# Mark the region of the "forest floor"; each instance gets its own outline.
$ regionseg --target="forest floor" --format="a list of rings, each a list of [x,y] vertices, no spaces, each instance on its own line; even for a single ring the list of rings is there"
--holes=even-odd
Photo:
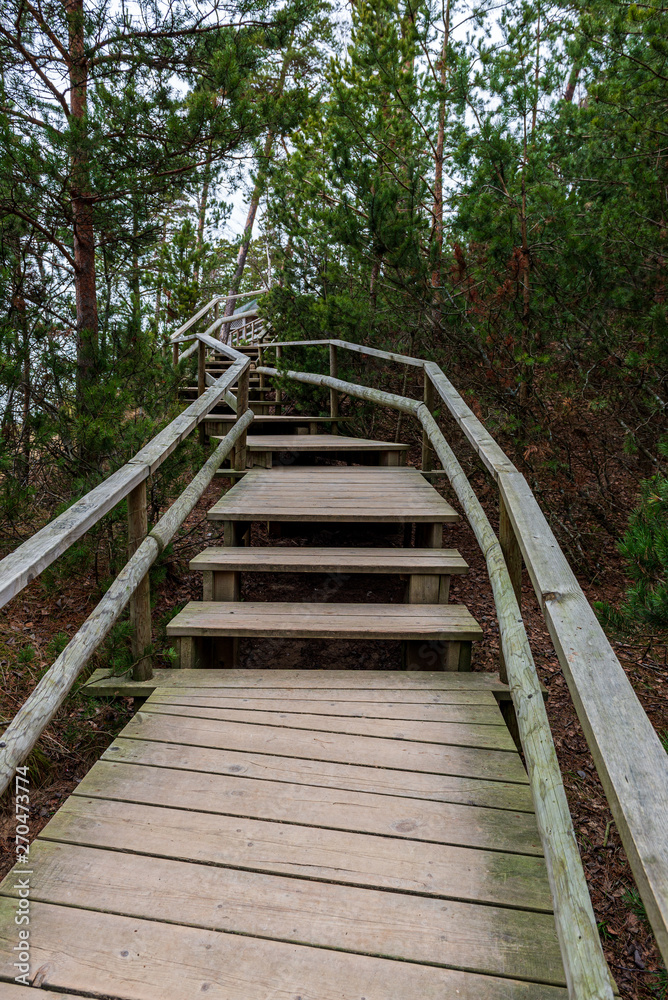
[[[540,679],[548,691],[547,709],[604,950],[622,997],[634,1000],[668,997],[666,976],[605,797],[526,571],[523,587],[523,612]],[[93,574],[44,588],[38,579],[6,608],[0,618],[0,723],[11,719],[64,643],[78,629],[101,596]],[[101,701],[78,693],[71,695],[29,759],[31,778],[31,836],[35,837],[134,712],[132,700]],[[399,644],[316,641],[243,640],[240,652],[242,666],[308,668],[399,669]],[[168,665],[164,624],[186,601],[201,598],[201,577],[188,571],[187,560],[207,544],[218,542],[218,525],[206,522],[206,512],[231,481],[218,475],[184,526],[157,591],[154,616],[158,665]],[[332,577],[259,574],[244,579],[243,596],[253,600],[402,601],[403,593],[399,578],[366,576],[351,577],[341,586]],[[474,670],[498,670],[499,637],[492,595],[483,558],[465,520],[446,527],[444,545],[458,548],[471,567],[467,576],[453,578],[450,601],[466,604],[484,629],[484,639],[474,647]],[[625,643],[613,644],[640,700],[662,739],[668,737],[668,650],[663,647],[643,648]],[[612,538],[604,547],[605,573],[599,573],[593,583],[581,579],[587,598],[619,603],[627,582]],[[353,527],[304,537],[272,538],[270,544],[403,544],[403,533],[371,536],[366,525],[362,534]],[[6,795],[0,805],[0,875],[13,863],[13,801]],[[475,485],[493,520],[493,491],[479,479]],[[267,544],[265,525],[254,525],[252,544]],[[457,507],[446,479],[436,478],[435,487]],[[410,463],[419,465],[419,449],[411,451]],[[90,667],[103,665],[107,648]]]

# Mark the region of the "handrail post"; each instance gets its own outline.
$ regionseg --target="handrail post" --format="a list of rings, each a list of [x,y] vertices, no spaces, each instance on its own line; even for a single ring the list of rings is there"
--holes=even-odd
[[[265,389],[266,385],[266,381],[264,373],[260,373],[259,380],[259,389]],[[263,366],[263,353],[262,348],[258,346],[258,366],[261,367]],[[263,399],[264,402],[264,396]]]
[[[429,436],[427,432],[423,429],[422,440],[422,455],[421,462],[422,470],[426,472],[433,468],[433,452]],[[428,373],[425,369],[424,374],[424,383],[423,400],[431,415],[433,412],[435,398],[434,393],[434,386]]]
[[[178,365],[179,359],[179,346],[178,342],[174,342],[172,346],[173,346],[173,364],[175,368]]]
[[[329,344],[329,356],[330,376],[334,378],[338,378],[338,361],[337,346]],[[330,388],[330,415],[333,420],[339,416],[339,394],[337,390]],[[338,434],[338,422],[333,422],[331,428],[332,434]]]
[[[201,341],[199,341],[198,348],[198,398],[201,397],[206,390],[206,345]],[[206,431],[206,425],[203,420],[199,426],[199,440],[201,445],[205,447],[207,438]]]
[[[280,415],[282,408],[282,390],[279,388],[275,388],[275,400],[274,411],[276,415]],[[282,347],[280,346],[275,347],[276,353],[276,358],[277,368],[282,356]]]
[[[153,676],[152,661],[150,650],[152,642],[152,633],[149,576],[147,572],[139,583],[130,600],[130,619],[132,627],[133,680],[148,680]],[[145,479],[128,494],[127,504],[128,514],[128,558],[132,557],[146,536],[148,531],[146,481]]]
[[[240,376],[237,385],[237,420],[247,411],[248,407],[249,385],[249,374],[250,366]],[[246,469],[246,449],[247,433],[245,429],[235,444],[234,453],[234,468],[237,472]]]
[[[521,610],[522,580],[522,556],[506,506],[502,493],[499,491],[499,540],[510,579],[518,605]],[[500,647],[500,667],[499,671],[500,679],[503,683],[508,683],[507,667]]]

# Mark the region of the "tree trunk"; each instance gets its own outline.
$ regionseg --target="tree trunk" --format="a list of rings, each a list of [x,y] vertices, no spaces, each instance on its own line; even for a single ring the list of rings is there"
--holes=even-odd
[[[65,0],[69,32],[70,126],[73,138],[71,193],[75,271],[75,288],[77,323],[77,400],[79,412],[86,412],[87,387],[94,381],[98,342],[98,321],[96,287],[95,248],[93,221],[93,199],[90,189],[89,156],[86,144],[87,85],[88,67],[85,51],[83,0]]]
[[[572,103],[581,68],[582,64],[580,60],[574,62],[563,98],[564,102]]]
[[[211,178],[211,170],[212,150],[210,145],[204,169],[202,190],[198,214],[197,247],[201,253],[204,240],[204,233],[206,221],[206,216]],[[201,269],[201,260],[199,257],[195,262],[194,275],[195,284],[199,285]]]
[[[241,244],[239,250],[235,269],[229,289],[229,296],[234,296],[239,290],[251,242],[255,218],[264,186],[264,166],[259,172],[252,194]],[[274,138],[273,131],[270,130],[267,135],[263,152],[265,162],[270,156]],[[236,298],[228,297],[223,315],[227,318],[233,314],[236,302]],[[221,329],[221,340],[229,342],[231,329],[231,324],[222,324]]]
[[[254,223],[263,189],[266,172],[266,165],[272,150],[274,136],[273,129],[267,132],[263,153],[263,159],[253,191],[248,211],[247,218],[234,272],[229,290],[228,295],[235,295],[239,290],[251,242]],[[292,43],[292,37],[284,57],[276,95],[279,99],[282,96],[291,55],[290,47]],[[223,324],[220,329],[220,340],[230,342],[231,324]],[[228,297],[223,315],[228,318],[234,311],[236,299]]]

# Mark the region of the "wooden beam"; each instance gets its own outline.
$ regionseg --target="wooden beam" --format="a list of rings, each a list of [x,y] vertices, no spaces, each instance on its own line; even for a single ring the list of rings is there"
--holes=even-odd
[[[193,509],[220,465],[232,449],[238,437],[253,419],[252,411],[247,411],[221,443],[186,489],[145,538],[86,621],[42,678],[0,738],[0,796],[9,785],[17,767],[31,751],[40,735],[55,715],[87,662],[121,615],[132,595],[152,564]]]
[[[132,627],[133,680],[149,680],[152,675],[152,661],[150,651],[152,643],[151,609],[149,576],[147,572],[139,582],[130,600],[130,619]],[[146,537],[148,528],[147,513],[146,480],[144,480],[129,494],[127,503],[128,511],[128,559],[132,558]]]
[[[329,359],[330,375],[333,379],[338,377],[338,364],[337,347],[330,343],[329,350]],[[330,416],[337,419],[339,415],[339,394],[336,389],[330,388]],[[338,425],[333,423],[332,428],[332,434],[338,434]]]

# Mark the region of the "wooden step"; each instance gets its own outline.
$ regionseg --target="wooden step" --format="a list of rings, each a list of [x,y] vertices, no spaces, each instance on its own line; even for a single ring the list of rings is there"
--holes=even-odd
[[[456,549],[348,548],[326,548],[299,546],[234,547],[230,548],[210,546],[190,561],[190,569],[198,571],[215,570],[274,572],[389,574],[466,574],[469,566]]]
[[[321,454],[332,456],[340,454],[377,455],[380,464],[390,466],[403,465],[410,445],[401,443],[350,437],[338,434],[325,434],[318,433],[309,435],[279,434],[260,434],[248,435],[246,448],[249,462],[253,467],[272,468],[274,453],[302,454],[306,453]]]
[[[233,523],[259,521],[271,522],[420,524],[420,541],[416,536],[416,545],[437,548],[442,546],[442,524],[459,521],[459,515],[416,469],[397,467],[372,467],[354,468],[339,466],[300,468],[293,465],[288,468],[252,469],[208,511],[208,519]],[[226,544],[236,544],[230,526],[230,538],[226,527]],[[296,436],[298,442],[308,441],[316,435]],[[237,533],[243,534],[241,526]]]
[[[288,415],[281,415],[270,414],[266,415],[257,415],[254,422],[274,423],[302,426],[306,426],[310,424],[325,424],[332,423],[337,424],[347,422],[352,418],[346,417],[330,417],[299,415],[292,414]],[[210,414],[205,415],[204,422],[219,422],[232,423],[237,419],[235,414]]]
[[[236,666],[237,648],[236,640],[243,637],[266,638],[319,638],[373,640],[398,640],[404,642],[407,667],[422,669],[466,670],[469,666],[471,642],[482,638],[482,630],[464,605],[332,604],[316,603],[247,602],[191,602],[167,625],[167,635],[180,639],[180,661],[182,667],[204,666],[231,667]]]
[[[450,576],[464,574],[468,571],[468,565],[456,549],[439,549],[362,548],[358,549],[271,546],[263,547],[216,547],[212,546],[197,555],[190,563],[190,570],[204,572],[204,600],[239,600],[240,572],[317,573],[346,577],[351,574],[396,574],[407,575],[409,579],[407,598],[408,604],[448,604]]]

